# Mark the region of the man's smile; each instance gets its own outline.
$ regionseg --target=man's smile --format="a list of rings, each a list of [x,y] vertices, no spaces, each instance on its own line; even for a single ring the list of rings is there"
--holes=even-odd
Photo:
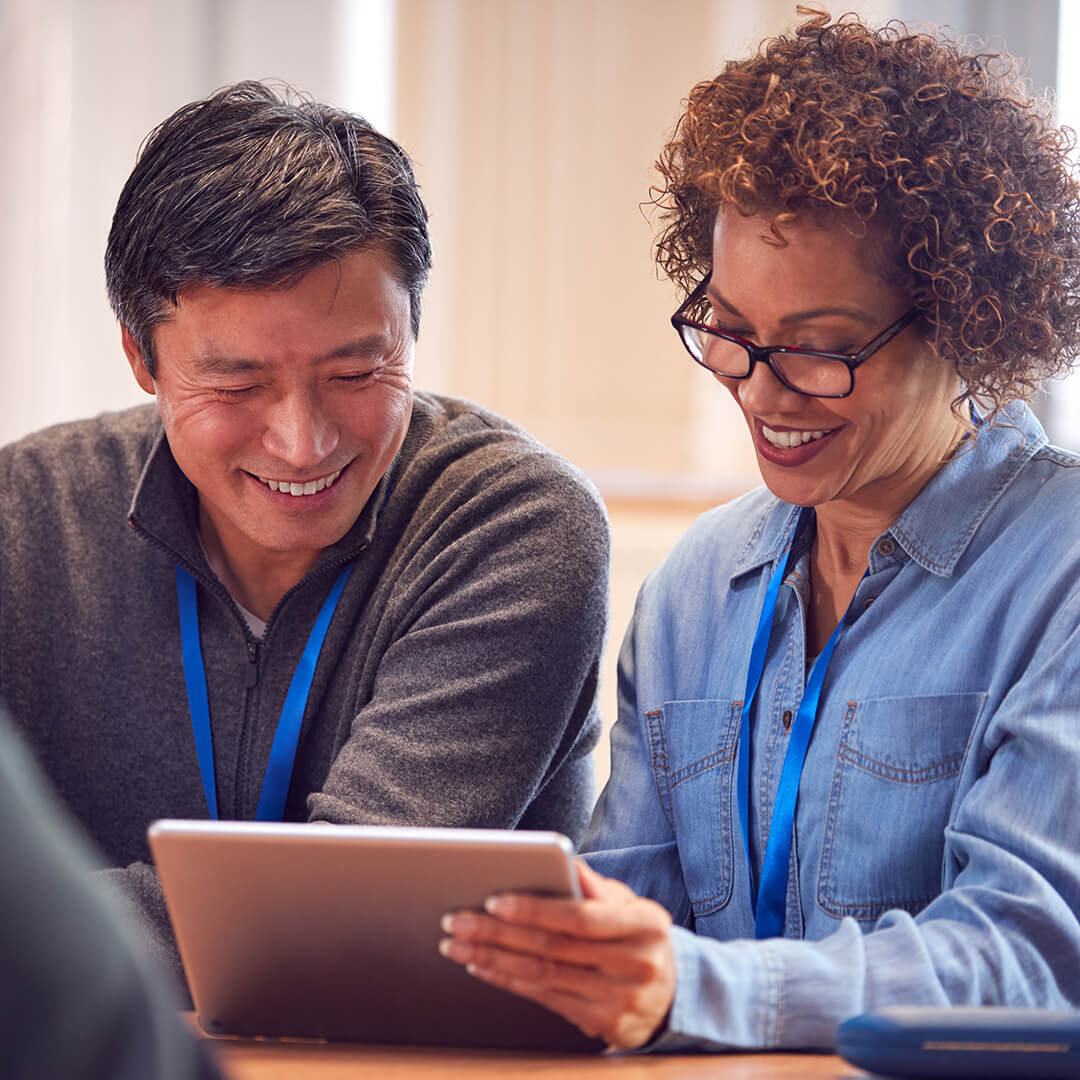
[[[313,495],[331,486],[341,474],[344,469],[339,469],[329,474],[318,478],[300,482],[274,479],[251,473],[253,477],[268,487],[272,491],[290,495],[296,497]]]

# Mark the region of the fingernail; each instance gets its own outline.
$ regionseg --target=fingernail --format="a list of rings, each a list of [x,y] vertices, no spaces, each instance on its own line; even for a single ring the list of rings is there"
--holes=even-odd
[[[449,913],[443,916],[440,922],[441,929],[448,934],[466,934],[476,930],[478,923],[476,917],[466,911],[456,913]]]
[[[512,899],[508,897],[496,895],[490,897],[485,900],[484,905],[485,910],[490,914],[497,916],[508,916],[512,913],[513,905]]]

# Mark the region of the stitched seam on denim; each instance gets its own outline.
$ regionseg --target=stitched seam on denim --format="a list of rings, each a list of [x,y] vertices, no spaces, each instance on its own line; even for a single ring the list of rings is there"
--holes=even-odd
[[[736,808],[732,806],[735,796],[734,765],[726,774],[721,786],[721,824],[718,845],[720,853],[721,890],[712,901],[722,908],[729,902],[732,894],[735,870],[734,855],[734,835],[736,827]],[[743,702],[732,702],[728,720],[728,745],[732,747],[733,755],[737,744],[737,737]]]
[[[792,629],[792,624],[796,621],[805,628],[805,610],[801,596],[796,589],[794,595],[796,613],[788,616],[783,632],[786,644],[773,696],[769,718],[770,722],[770,737],[766,747],[765,762],[759,779],[758,812],[759,837],[764,841],[767,836],[766,809],[770,824],[773,804],[771,795],[777,743],[781,741],[779,726],[775,719],[788,695],[793,673],[801,668],[799,686],[805,689],[805,664],[796,664],[795,659],[798,635]],[[801,689],[794,708],[796,712],[802,696]]]
[[[690,897],[691,910],[695,916],[705,916],[723,908],[729,902],[733,887],[734,869],[732,800],[733,796],[732,770],[721,784],[721,810],[719,833],[716,841],[720,856],[720,890],[710,896],[696,900]],[[726,736],[731,751],[724,760],[731,760],[737,745],[736,737],[732,733],[737,732],[743,703],[735,700],[731,705]]]
[[[836,827],[837,811],[842,787],[843,767],[839,758],[835,764],[833,781],[826,813],[826,823],[819,866],[817,896],[818,906],[829,914],[833,913],[827,902],[831,864],[831,855]],[[845,738],[857,710],[857,703],[848,701],[840,738]]]
[[[1047,460],[1064,467],[1070,468],[1080,466],[1080,454],[1061,447],[1050,445],[1045,445],[1033,456],[1033,460]]]
[[[889,900],[874,903],[868,902],[847,904],[830,900],[828,905],[822,904],[823,909],[830,915],[847,916],[863,920],[876,919],[886,912],[892,910],[901,910],[914,915],[924,909],[938,895],[936,893],[922,898]]]
[[[757,560],[744,566],[744,560],[748,559],[760,541],[766,523],[775,509],[777,503],[771,503],[761,514],[743,548],[735,562],[733,577],[737,576],[756,568],[762,564],[775,558],[775,552],[767,553]]]
[[[729,760],[734,756],[735,746],[729,745],[722,750],[712,753],[669,774],[671,789],[693,777],[708,771]]]
[[[988,694],[984,692],[977,695],[979,699],[979,706],[975,713],[957,772],[962,772],[974,742],[975,736],[986,700]],[[958,785],[950,805],[947,819],[947,823],[952,823],[960,794],[960,790]],[[942,872],[942,879],[944,883],[944,876],[945,860],[947,856],[947,851],[943,851]]]
[[[792,507],[790,512],[783,522],[777,538],[770,550],[757,556],[753,562],[745,562],[759,542],[767,522],[780,503],[777,499],[768,506],[760,516],[751,535],[735,563],[731,576],[731,580],[769,564],[776,563],[794,521],[802,509],[797,507]]]
[[[786,897],[785,924],[785,937],[789,923],[796,931],[795,936],[801,939],[804,935],[804,925],[805,921],[802,911],[800,879],[798,871],[799,865],[799,852],[797,819],[793,825],[792,834],[792,843],[789,864],[789,873]]]
[[[842,790],[843,768],[843,756],[838,754],[828,809],[826,832],[822,847],[817,894],[817,905],[830,916],[850,916],[861,920],[875,919],[887,911],[899,909],[915,915],[924,908],[934,899],[936,894],[919,898],[883,901],[875,903],[867,902],[846,904],[831,897],[829,874],[831,863],[831,850],[838,817],[838,807]],[[849,700],[840,737],[842,747],[858,710],[858,703]]]
[[[765,1017],[766,1029],[763,1033],[763,1047],[770,1048],[779,1046],[783,1025],[783,1019],[781,1013],[781,992],[783,965],[779,957],[774,956],[771,949],[767,947],[762,950],[762,955],[766,984],[766,1002]]]
[[[674,831],[674,823],[670,803],[670,792],[668,776],[668,760],[661,722],[662,710],[651,710],[644,713],[649,736],[653,777],[662,811]]]
[[[827,913],[836,917],[848,917],[861,921],[876,921],[887,912],[899,910],[915,916],[929,905],[935,897],[931,896],[923,899],[908,901],[899,900],[873,905],[860,906],[836,904],[830,909],[825,909]]]
[[[772,772],[772,766],[775,756],[777,743],[780,737],[778,728],[780,726],[772,722],[764,755],[764,763],[759,776],[757,804],[757,811],[759,835],[764,843],[766,836],[764,815],[767,802]]]
[[[691,900],[691,908],[695,917],[703,917],[713,913],[723,907],[730,893],[730,889],[722,889],[721,891],[709,897],[698,900]]]
[[[897,521],[890,529],[897,538],[907,540],[905,547],[920,564],[928,568],[945,572],[958,561],[991,508],[1013,482],[1025,464],[1033,458],[1046,443],[1031,444],[1023,443],[1005,459],[1006,466],[1014,456],[1016,460],[1014,467],[1008,470],[982,503],[976,507],[969,520],[969,526],[953,546],[943,563],[938,563],[925,555],[912,538],[903,532]]]
[[[918,769],[903,769],[874,759],[841,742],[838,753],[838,758],[871,775],[901,783],[916,785],[958,775],[964,754],[957,755]]]

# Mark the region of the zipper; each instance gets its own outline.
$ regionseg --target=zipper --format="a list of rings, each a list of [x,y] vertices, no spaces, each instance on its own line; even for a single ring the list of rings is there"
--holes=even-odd
[[[259,676],[259,657],[260,645],[258,641],[250,639],[250,634],[246,644],[248,655],[248,661],[245,685],[246,689],[250,690],[257,685]]]

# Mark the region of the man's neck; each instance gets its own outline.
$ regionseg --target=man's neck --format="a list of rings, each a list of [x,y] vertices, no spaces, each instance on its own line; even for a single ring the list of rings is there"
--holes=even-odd
[[[237,604],[266,622],[280,599],[308,573],[317,560],[319,552],[303,551],[271,551],[248,544],[241,550],[225,542],[209,515],[200,507],[199,535],[211,566]]]

